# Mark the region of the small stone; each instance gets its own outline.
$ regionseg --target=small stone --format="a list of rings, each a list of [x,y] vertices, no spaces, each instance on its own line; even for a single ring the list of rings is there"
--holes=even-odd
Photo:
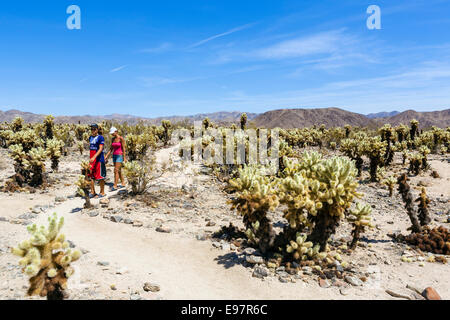
[[[103,266],[109,266],[110,263],[105,261],[98,261],[97,264]]]
[[[355,277],[351,276],[345,276],[345,281],[350,284],[354,286],[361,286],[363,284],[362,281]]]
[[[142,227],[143,226],[143,222],[139,221],[138,222],[137,220],[133,222],[133,227]]]
[[[349,290],[346,288],[340,288],[340,290],[339,290],[341,295],[346,296],[349,294]]]
[[[114,291],[118,289],[117,288],[115,284],[113,284],[109,287],[112,288],[110,289]]]
[[[66,199],[64,197],[58,196],[56,197],[55,198],[55,202],[64,202]]]
[[[244,253],[248,255],[251,255],[255,253],[256,251],[256,249],[249,247],[248,247],[244,249]]]
[[[160,291],[160,286],[158,284],[146,282],[143,287],[144,291],[149,292],[149,291],[152,292],[156,292]]]
[[[196,234],[196,239],[200,241],[204,241],[206,240],[206,236],[203,234],[198,234],[197,236]]]
[[[133,221],[131,219],[127,218],[125,218],[124,221],[125,224],[133,224]]]
[[[166,233],[170,233],[173,231],[170,228],[161,226],[157,228],[156,229],[157,232]]]
[[[283,283],[287,283],[291,281],[288,280],[290,279],[282,276],[279,276],[278,280]]]
[[[210,221],[208,222],[207,222],[206,226],[209,227],[215,226],[217,224],[214,222]]]
[[[99,212],[97,211],[91,211],[88,213],[90,217],[95,217],[99,215]]]
[[[130,300],[142,300],[142,297],[140,295],[136,294],[132,294],[131,296],[130,294]]]
[[[216,241],[212,242],[213,247],[217,248],[221,248],[221,243],[220,243]]]
[[[329,288],[330,286],[330,284],[328,280],[320,279],[319,280],[319,286],[323,288]]]
[[[255,264],[260,264],[264,263],[264,259],[262,257],[253,255],[248,256],[247,254],[246,259],[246,260],[248,263]]]
[[[123,217],[118,215],[114,215],[110,217],[111,221],[118,223],[120,223],[123,219]]]
[[[0,222],[7,222],[8,220],[4,217],[0,217]]]
[[[110,201],[108,198],[103,198],[99,200],[99,203],[102,205],[109,205]]]
[[[422,293],[422,296],[426,298],[428,300],[442,300],[442,299],[435,289],[431,287],[427,287]]]
[[[253,271],[252,276],[257,278],[261,278],[261,279],[268,276],[269,274],[267,269],[261,266],[256,266]]]
[[[231,248],[229,243],[222,243],[221,245],[221,249],[225,251],[230,251]]]

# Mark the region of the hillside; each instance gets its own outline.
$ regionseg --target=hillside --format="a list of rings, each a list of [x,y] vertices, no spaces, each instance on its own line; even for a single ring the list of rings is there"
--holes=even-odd
[[[280,127],[282,128],[309,127],[310,126],[323,124],[328,127],[337,126],[343,126],[347,124],[354,126],[371,126],[376,125],[374,121],[361,114],[351,112],[336,108],[325,108],[321,109],[287,109],[275,110],[264,113],[255,118],[253,121],[256,126],[270,128]]]
[[[402,123],[407,125],[413,118],[419,121],[421,128],[425,128],[435,126],[444,128],[450,125],[450,109],[441,111],[425,112],[417,112],[413,110],[408,110],[391,117],[376,119],[382,122],[389,123],[393,125],[398,125]]]

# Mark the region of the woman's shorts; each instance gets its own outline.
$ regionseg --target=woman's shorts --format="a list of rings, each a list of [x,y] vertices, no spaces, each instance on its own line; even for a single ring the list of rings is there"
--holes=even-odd
[[[113,155],[113,162],[116,163],[123,163],[123,155]]]

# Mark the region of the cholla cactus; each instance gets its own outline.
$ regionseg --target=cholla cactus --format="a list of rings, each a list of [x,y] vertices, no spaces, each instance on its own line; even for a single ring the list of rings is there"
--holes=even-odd
[[[426,188],[422,187],[420,196],[415,201],[419,203],[418,208],[418,217],[421,225],[423,226],[428,225],[431,221],[430,214],[429,216],[428,206],[430,202],[426,194]]]
[[[345,139],[341,141],[340,149],[346,156],[355,161],[355,165],[358,171],[358,177],[360,177],[362,173],[363,160],[362,158],[364,151],[362,140],[366,138],[366,135],[362,133],[358,133],[354,139]]]
[[[245,113],[241,114],[240,123],[241,130],[245,130],[247,121],[247,115],[248,114]]]
[[[377,171],[378,167],[383,164],[383,156],[386,152],[386,148],[387,144],[386,141],[381,141],[381,138],[377,136],[378,137],[369,137],[362,142],[365,154],[369,157],[370,161],[370,182],[378,182]]]
[[[74,273],[74,269],[69,265],[81,258],[81,252],[70,248],[69,243],[65,241],[65,236],[59,233],[64,223],[64,218],[57,219],[56,213],[51,217],[49,217],[49,224],[46,229],[43,225],[39,228],[34,224],[28,227],[28,231],[33,236],[28,240],[21,242],[17,248],[12,249],[12,253],[23,258],[19,261],[19,265],[23,267],[23,271],[29,278],[30,286],[27,293],[31,296],[36,295],[43,297],[47,297],[48,300],[62,300],[64,297],[64,291],[67,287],[67,279]]]
[[[90,169],[90,165],[89,161],[83,161],[81,164],[81,174],[75,184],[78,188],[77,193],[85,199],[84,209],[85,208],[91,208],[91,204],[89,195],[89,191],[91,183],[91,178],[89,177]]]
[[[14,132],[18,132],[22,130],[24,123],[24,122],[23,118],[19,117],[16,117],[11,123],[11,130]]]
[[[273,245],[275,238],[275,234],[270,221],[267,216],[267,212],[277,207],[279,203],[276,193],[276,184],[268,177],[263,175],[261,171],[257,168],[252,166],[244,166],[244,168],[238,170],[239,177],[229,181],[232,188],[237,192],[237,196],[231,202],[233,211],[235,208],[243,216],[244,224],[246,225],[248,238],[260,247],[261,252],[266,253]]]
[[[127,179],[129,183],[132,187],[132,193],[136,195],[138,194],[142,194],[147,191],[151,179],[149,175],[151,170],[146,164],[141,165],[138,161],[133,161],[124,163],[124,172]]]
[[[413,233],[419,232],[423,231],[421,226],[416,212],[414,208],[413,198],[412,195],[409,184],[407,183],[408,179],[406,174],[404,172],[397,180],[399,186],[398,190],[402,197],[405,207],[410,218],[412,224],[411,229]]]
[[[54,122],[54,118],[52,115],[48,115],[44,120],[45,130],[46,139],[49,140],[53,139],[53,132]]]
[[[46,151],[49,158],[51,159],[52,163],[51,167],[54,171],[58,171],[59,160],[61,156],[61,151],[64,146],[64,142],[60,140],[54,139],[50,139],[52,140],[47,140],[47,146]]]
[[[370,215],[372,210],[369,205],[358,202],[355,209],[350,210],[350,215],[346,218],[354,227],[352,231],[353,239],[350,245],[350,248],[353,249],[355,248],[360,237],[361,233],[363,233],[366,227],[372,227]]]
[[[44,182],[45,162],[47,155],[46,151],[41,147],[37,148],[33,148],[28,154],[29,160],[29,167],[32,173],[32,177],[30,185],[35,187],[43,184]]]
[[[429,148],[425,146],[421,146],[419,149],[419,153],[420,153],[422,157],[421,164],[421,168],[422,170],[426,170],[429,168],[427,159],[427,155],[430,153],[430,149]]]
[[[387,186],[389,191],[389,197],[392,197],[394,188],[395,184],[396,186],[397,180],[394,176],[390,176],[383,180],[383,184]]]
[[[411,128],[410,131],[410,138],[413,142],[417,134],[419,134],[418,125],[419,127],[419,123],[416,119],[412,119],[410,123]]]
[[[162,140],[165,146],[167,145],[170,139],[170,130],[172,127],[172,125],[170,121],[168,120],[163,120],[161,124],[162,124],[163,129],[163,133]]]
[[[394,136],[394,130],[391,126],[390,124],[386,124],[382,127],[381,127],[379,131],[381,136],[381,140],[382,142],[386,141],[386,152],[384,156],[384,164],[388,166],[392,161],[393,160],[394,152],[391,147],[391,142],[395,139]]]
[[[441,146],[440,151],[441,155],[445,155],[448,151],[448,148],[444,146]]]
[[[84,146],[84,142],[82,141],[78,141],[77,143],[77,147],[80,153],[80,155],[83,155],[83,152],[85,148]]]

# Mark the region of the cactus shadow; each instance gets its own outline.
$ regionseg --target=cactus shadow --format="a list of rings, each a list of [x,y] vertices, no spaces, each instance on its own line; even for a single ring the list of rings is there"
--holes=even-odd
[[[220,264],[218,265],[223,265],[225,269],[228,269],[237,265],[243,265],[245,259],[240,257],[234,252],[232,252],[219,256],[213,260]]]
[[[380,239],[382,240],[374,239],[370,239],[366,237],[362,237],[358,240],[361,242],[372,243],[390,243],[394,241],[391,239]]]

